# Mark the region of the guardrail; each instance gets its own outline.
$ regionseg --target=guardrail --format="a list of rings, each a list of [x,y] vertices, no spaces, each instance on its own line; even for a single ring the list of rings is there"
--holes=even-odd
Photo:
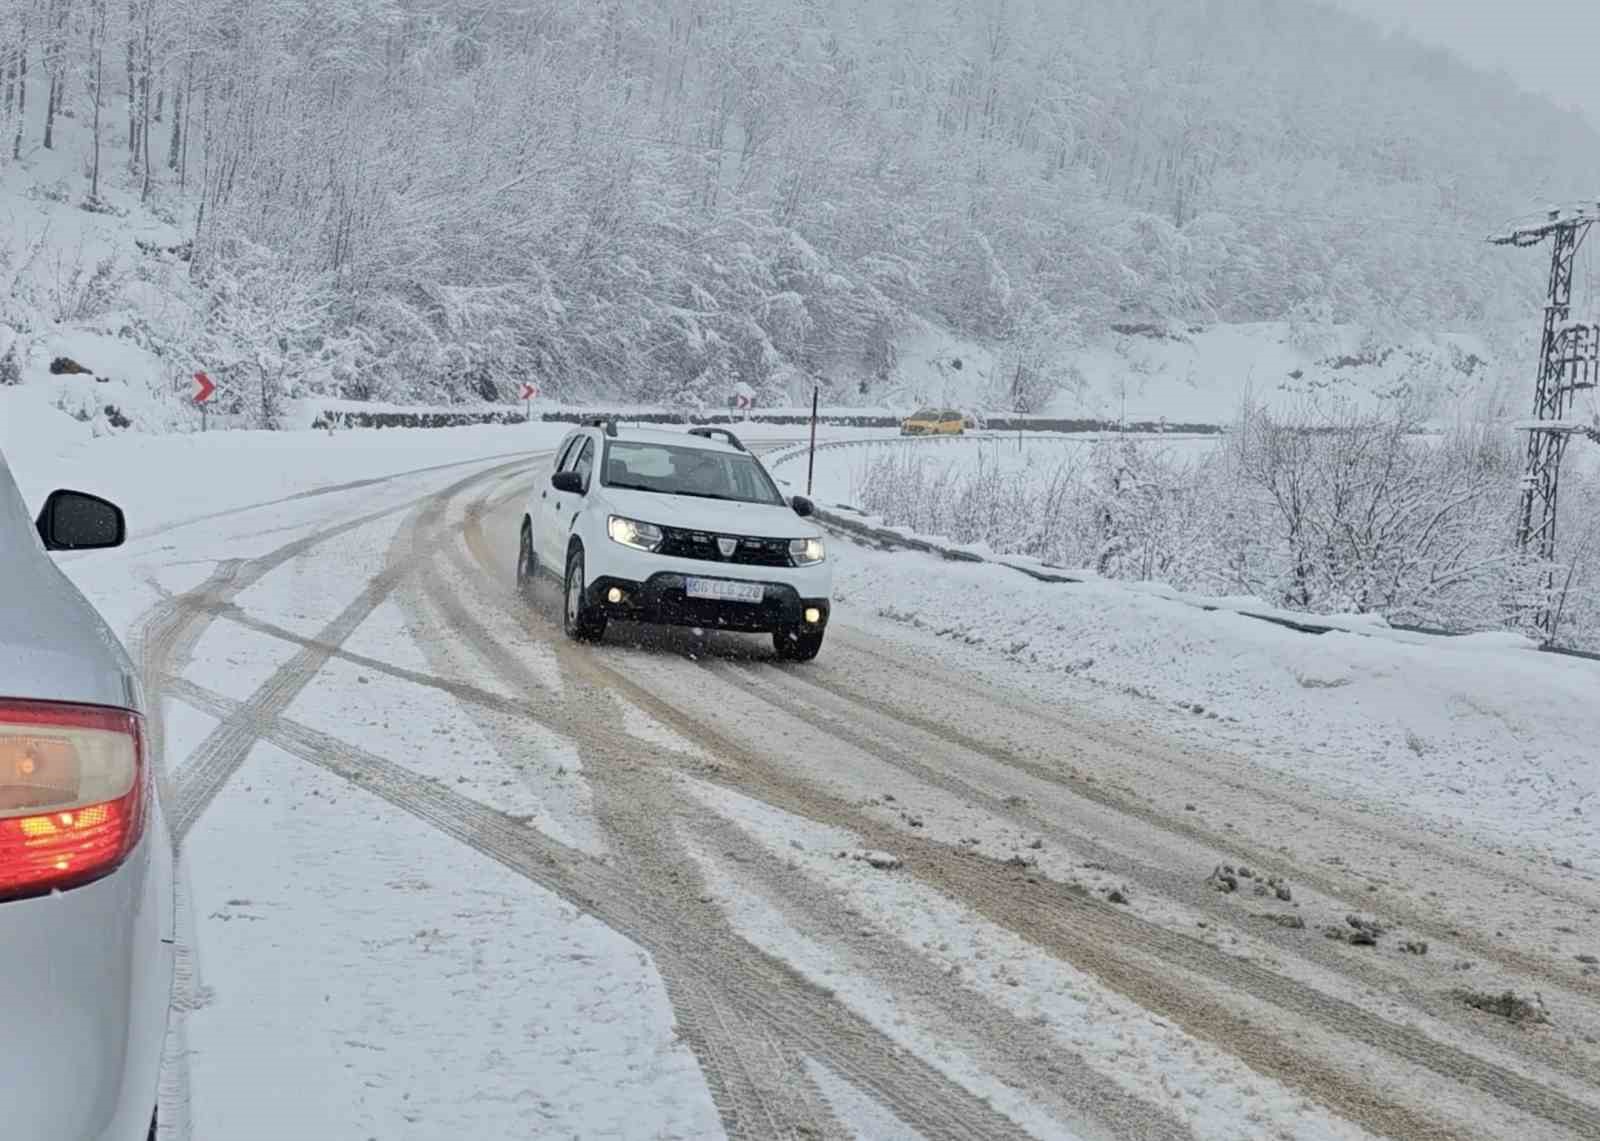
[[[827,529],[889,549],[907,550],[934,555],[950,561],[1000,566],[1038,581],[1056,584],[1079,584],[1091,581],[1113,581],[1030,560],[1023,562],[1001,556],[987,556],[933,539],[873,523],[871,517],[849,505],[815,505],[814,518]],[[1167,601],[1212,613],[1230,613],[1307,634],[1347,633],[1367,637],[1379,636],[1377,631],[1318,622],[1313,614],[1302,618],[1206,603],[1202,601],[1156,595]],[[818,444],[816,451],[901,444],[925,445],[958,441],[962,437],[912,437],[900,439],[832,441]],[[1390,624],[1380,629],[1426,637],[1458,638],[1462,632],[1396,624]],[[1533,647],[1542,653],[1600,662],[1600,653],[1547,645]],[[809,449],[801,445],[765,456],[769,467],[803,457]]]
[[[981,430],[1011,432],[1020,430],[1059,433],[1078,433],[1120,431],[1141,434],[1163,434],[1218,435],[1226,430],[1223,425],[1141,421],[1129,423],[1096,419],[1025,416],[985,417]],[[562,410],[539,413],[544,421],[574,422],[601,417],[613,418],[618,422],[706,425],[728,425],[746,423],[803,426],[811,423],[810,411],[752,412],[740,415],[723,412],[682,414],[667,411],[647,412],[613,412],[598,408],[594,410]],[[898,429],[905,417],[873,413],[823,413],[816,418],[819,426]]]
[[[527,423],[530,417],[518,410],[456,411],[444,409],[405,411],[394,410],[324,409],[312,421],[313,428],[426,428]],[[547,410],[535,413],[532,419],[552,423],[578,423],[604,417],[621,423],[705,426],[748,423],[803,427],[811,424],[810,412],[756,412],[738,416],[728,413],[678,413],[667,411],[632,411],[599,408]],[[1122,423],[1102,420],[1031,417],[998,417],[985,420],[983,431],[1000,432],[1029,431],[1072,434],[1117,431],[1139,434],[1218,435],[1225,430],[1222,425],[1151,422]],[[831,413],[818,416],[817,424],[829,427],[898,429],[903,418],[880,414]]]
[[[372,429],[395,428],[436,428],[474,426],[489,424],[522,424],[528,422],[528,418],[520,412],[502,411],[451,412],[442,410],[396,411],[325,410],[317,415],[311,426],[318,430],[360,428]]]
[[[817,442],[816,447],[817,452],[848,447],[877,447],[907,445],[921,446],[966,444],[975,441],[1008,443],[1014,438],[1009,434],[994,430],[979,430],[956,436],[902,436]],[[1130,430],[1117,435],[1130,435],[1149,440],[1177,440],[1213,437],[1216,433],[1189,433],[1173,430],[1165,432],[1134,432]],[[769,467],[778,464],[788,462],[806,454],[810,450],[808,444],[797,444],[768,453],[764,457]],[[1032,439],[1043,439],[1063,443],[1073,442],[1082,443],[1088,435],[1103,439],[1104,431],[1078,433],[1052,433]]]

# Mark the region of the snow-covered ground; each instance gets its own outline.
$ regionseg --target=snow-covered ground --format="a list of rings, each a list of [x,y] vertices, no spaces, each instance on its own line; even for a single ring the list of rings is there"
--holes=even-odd
[[[204,1002],[188,1019],[193,1137],[230,1139],[510,1136],[655,1138],[715,1136],[718,1118],[690,1051],[674,1037],[672,1010],[647,955],[578,909],[334,777],[311,769],[273,747],[260,745],[185,849],[193,894],[204,903],[198,943]],[[239,843],[239,837],[272,837],[272,843]]]
[[[194,904],[188,947],[194,974],[179,998],[189,1116],[183,1136],[207,1139],[505,1136],[532,1128],[547,1136],[655,1139],[716,1136],[718,1115],[647,954],[573,906],[379,800],[262,742],[184,841],[181,873]],[[63,565],[126,638],[163,591],[187,590],[221,559],[247,559],[303,533],[408,502],[487,466],[555,444],[565,427],[345,434],[335,443],[320,433],[243,433],[88,441],[50,455],[44,446],[7,448],[28,499],[62,482],[111,494],[128,509],[134,536],[123,553],[63,557]],[[455,790],[566,839],[520,774],[502,762],[452,701],[394,677],[335,660],[289,711],[311,727],[354,740]],[[311,636],[376,572],[400,518],[394,511],[348,533],[335,557],[348,575],[299,575],[293,563],[239,596],[251,611]],[[227,699],[246,700],[290,659],[295,647],[247,630],[212,627],[197,643],[185,677]],[[178,770],[218,732],[218,720],[169,700],[166,763]],[[415,669],[392,611],[382,609],[362,624],[347,651]],[[384,482],[346,491],[325,489],[365,479]],[[241,507],[301,495],[239,516]]]
[[[1009,685],[1024,677],[1042,693],[1066,679],[1091,682],[1193,737],[1245,748],[1264,763],[1490,846],[1522,846],[1555,858],[1600,865],[1600,777],[1584,744],[1600,733],[1600,718],[1588,697],[1600,683],[1600,663],[1540,654],[1522,637],[1495,634],[1450,638],[1394,632],[1370,616],[1315,620],[1345,628],[1319,637],[1244,617],[1234,611],[1279,614],[1253,599],[1202,599],[1150,584],[1093,580],[1069,584],[1040,582],[1000,565],[954,563],[911,553],[887,553],[840,540],[835,543],[840,602],[883,623],[933,631],[949,641],[952,653]],[[864,456],[894,443],[818,451],[816,493],[824,504],[858,488]],[[780,479],[803,484],[806,457],[786,450],[774,469]],[[966,445],[912,444],[937,457],[986,450],[990,444],[970,440]],[[1024,450],[1021,461],[1071,444],[1041,441]],[[1015,445],[996,440],[1000,456]]]
[[[159,432],[199,423],[197,412],[177,399],[193,369],[201,366],[194,345],[203,305],[188,279],[188,263],[180,255],[186,236],[175,212],[160,198],[141,204],[137,190],[110,176],[102,181],[103,210],[85,209],[84,136],[76,124],[64,120],[59,131],[71,141],[53,150],[29,146],[19,161],[0,163],[0,256],[7,288],[0,294],[0,386],[9,379],[35,391],[26,403],[67,412],[84,433],[112,434],[128,423]],[[18,393],[0,387],[7,399],[0,407],[0,436],[19,430],[6,420],[26,413],[29,426],[40,426],[40,418],[12,404]],[[50,367],[60,357],[87,371],[60,373]]]
[[[718,1114],[647,953],[566,902],[364,792],[261,742],[184,841],[180,873],[191,901],[185,936],[192,974],[179,995],[181,1087],[189,1092],[188,1118],[167,1135],[245,1141],[254,1137],[505,1136],[534,1127],[541,1136],[659,1139],[719,1136]],[[106,494],[127,510],[131,539],[121,551],[58,556],[62,566],[130,643],[153,606],[196,585],[224,560],[248,560],[326,527],[357,524],[327,544],[327,562],[291,561],[236,595],[241,607],[300,637],[313,638],[381,568],[409,503],[473,474],[550,450],[570,424],[361,432],[227,432],[99,437],[24,387],[0,390],[0,448],[30,504],[58,485]],[[414,631],[390,603],[373,610],[344,643],[353,660],[330,660],[286,711],[309,728],[350,741],[577,850],[603,854],[585,810],[575,751],[555,735],[522,739],[541,757],[537,765],[511,764],[450,696],[362,663],[428,677]],[[296,646],[240,626],[214,624],[195,643],[183,677],[225,700],[246,701],[286,667]],[[218,735],[219,719],[167,699],[166,762],[181,783],[188,759]],[[749,438],[795,439],[793,429],[752,427]],[[625,721],[636,730],[649,721],[629,705]]]
[[[1592,664],[1547,658],[1483,639],[1445,643],[1356,633],[1311,637],[1105,583],[1043,585],[1007,570],[835,544],[839,627],[816,670],[789,673],[740,642],[618,639],[575,651],[541,609],[501,607],[519,496],[566,426],[90,438],[46,420],[4,444],[30,501],[62,482],[108,493],[127,507],[134,534],[124,551],[60,557],[64,568],[130,639],[164,600],[187,593],[201,633],[168,661],[164,753],[178,802],[191,805],[198,764],[233,766],[214,797],[183,817],[183,975],[169,1089],[187,1092],[170,1138],[561,1136],[655,1139],[722,1137],[752,1082],[761,1105],[826,1106],[848,1137],[913,1137],[941,1119],[1014,1124],[1036,1137],[1358,1137],[1367,1123],[1355,1102],[1331,1104],[1252,1045],[1261,1032],[1212,1019],[1217,984],[1170,996],[1174,967],[1139,935],[1177,931],[1184,969],[1236,962],[1336,996],[1359,1011],[1322,1022],[1246,973],[1235,980],[1242,1009],[1361,1080],[1388,1056],[1339,1037],[1350,1018],[1397,1019],[1476,1049],[1474,1032],[1435,1005],[1393,1013],[1395,956],[1348,965],[1317,930],[1285,934],[1230,915],[1202,880],[1213,859],[1193,835],[1156,831],[1071,790],[1066,768],[1015,771],[975,750],[1023,748],[1030,730],[984,720],[944,739],[899,707],[919,688],[873,658],[882,649],[936,664],[983,701],[1028,700],[1032,709],[1090,710],[1190,751],[1237,755],[1376,821],[1419,821],[1452,845],[1524,847],[1594,868],[1594,780],[1574,743],[1593,739]],[[1101,899],[1122,888],[1135,898],[1081,916],[1109,930],[1062,949],[1049,940],[1062,915],[1025,904],[1030,892],[1068,888]],[[1405,1081],[1461,1118],[1476,1112],[1448,1078],[1406,1062]],[[1281,917],[1352,911],[1329,883],[1299,881]],[[1597,1029],[1553,975],[1551,1002],[1577,1037]],[[796,440],[793,428],[750,429],[765,449]],[[1562,959],[1589,947],[1564,912]],[[818,453],[829,481],[858,447]],[[1160,874],[1122,865],[1130,846]],[[752,1046],[750,1018],[777,1019]],[[747,1051],[732,1080],[726,1050]]]
[[[1282,322],[1187,327],[1167,324],[1127,333],[1110,330],[1078,346],[1062,346],[1054,363],[1066,383],[1040,412],[1070,418],[1229,424],[1245,399],[1278,408],[1337,397],[1361,405],[1404,390],[1434,399],[1442,416],[1494,394],[1504,377],[1504,362],[1497,362],[1481,336],[1450,333],[1377,336],[1347,325],[1301,330]],[[923,322],[897,340],[895,371],[880,387],[883,401],[901,408],[930,403],[976,409],[1008,408],[1006,374],[1015,365],[997,347],[976,343]]]

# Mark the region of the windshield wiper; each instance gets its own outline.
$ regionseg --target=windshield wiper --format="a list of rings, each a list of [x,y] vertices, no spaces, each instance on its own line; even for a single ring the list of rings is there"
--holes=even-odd
[[[727,501],[744,502],[736,496],[723,495],[718,493],[684,490],[672,490],[670,494]]]

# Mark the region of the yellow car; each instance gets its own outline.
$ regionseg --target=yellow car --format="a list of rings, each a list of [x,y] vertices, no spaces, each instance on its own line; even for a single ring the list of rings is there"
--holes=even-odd
[[[961,411],[950,409],[934,409],[930,408],[917,411],[901,422],[901,435],[906,436],[949,435],[962,435],[965,429],[965,419]]]

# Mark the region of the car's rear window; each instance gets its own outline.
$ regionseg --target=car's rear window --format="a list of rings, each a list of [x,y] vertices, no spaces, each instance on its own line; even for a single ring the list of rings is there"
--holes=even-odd
[[[780,505],[785,501],[761,465],[748,454],[715,451],[650,442],[617,440],[610,443],[601,482],[609,487],[746,502]]]

